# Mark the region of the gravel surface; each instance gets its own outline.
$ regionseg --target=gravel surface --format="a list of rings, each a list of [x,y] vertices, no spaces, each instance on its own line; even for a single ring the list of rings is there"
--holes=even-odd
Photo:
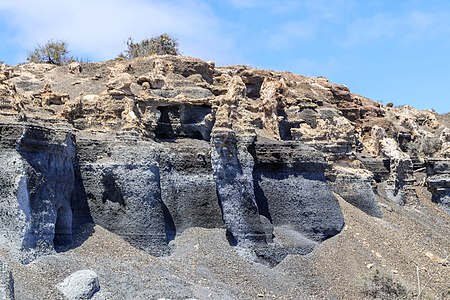
[[[92,234],[81,246],[63,253],[42,257],[27,265],[22,265],[9,259],[6,251],[0,254],[9,264],[13,272],[15,280],[16,299],[64,299],[55,286],[73,272],[84,269],[91,269],[98,274],[101,288],[93,299],[256,299],[364,299],[364,289],[377,271],[405,287],[410,298],[416,298],[418,293],[417,274],[418,269],[422,299],[448,299],[450,288],[450,264],[444,260],[450,253],[450,217],[428,200],[429,196],[423,188],[418,188],[417,193],[422,199],[417,207],[405,207],[380,199],[384,215],[383,219],[371,217],[339,198],[346,222],[344,230],[339,235],[324,242],[308,255],[290,255],[273,269],[247,260],[228,244],[224,229],[190,228],[179,235],[171,242],[172,256],[157,258],[135,248],[117,236],[98,226],[94,227]]]

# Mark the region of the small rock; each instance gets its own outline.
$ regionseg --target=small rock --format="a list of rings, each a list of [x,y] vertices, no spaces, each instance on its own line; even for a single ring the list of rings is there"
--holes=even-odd
[[[425,256],[426,256],[433,261],[438,263],[444,266],[448,265],[449,263],[450,262],[446,259],[440,257],[430,252],[425,252]]]
[[[374,264],[372,263],[368,264],[365,266],[369,269],[373,268]]]
[[[81,73],[82,69],[81,64],[78,62],[73,62],[71,63],[70,63],[68,67],[69,67],[69,73],[76,74],[77,74]]]
[[[91,270],[81,270],[74,273],[69,276],[61,283],[56,286],[58,290],[62,292],[66,298],[71,300],[86,299],[91,299],[94,294],[100,290],[99,282],[97,274]]]
[[[393,274],[398,274],[398,270],[395,269],[393,270],[392,271]]]
[[[92,77],[90,79],[95,81],[100,79],[103,77],[101,75],[97,74]]]

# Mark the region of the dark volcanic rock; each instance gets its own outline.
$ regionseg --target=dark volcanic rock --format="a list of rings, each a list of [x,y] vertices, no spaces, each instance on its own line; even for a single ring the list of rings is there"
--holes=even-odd
[[[347,87],[333,84],[324,78],[309,78],[285,72],[262,71],[243,66],[216,68],[214,64],[188,57],[156,56],[128,60],[58,67],[42,64],[27,64],[14,67],[0,66],[0,240],[7,250],[24,261],[79,246],[94,225],[100,225],[134,246],[154,255],[170,254],[169,242],[191,227],[227,228],[229,243],[253,260],[273,266],[289,254],[306,254],[326,239],[339,234],[345,222],[334,192],[356,207],[372,216],[383,217],[377,201],[382,198],[403,205],[419,205],[415,195],[416,175],[425,176],[420,163],[431,153],[439,158],[428,162],[428,185],[435,202],[448,208],[448,163],[440,159],[450,154],[450,131],[439,122],[435,114],[406,107],[392,108],[351,93]]]
[[[12,133],[7,136],[0,155],[2,162],[6,164],[6,168],[1,175],[2,181],[2,198],[1,227],[11,236],[9,241],[15,245],[13,249],[22,251],[26,255],[22,258],[26,261],[36,255],[53,252],[55,249],[67,247],[71,244],[75,221],[72,206],[77,207],[77,217],[88,212],[79,210],[84,204],[76,202],[84,200],[76,197],[76,149],[73,136],[70,132],[37,126],[26,126],[12,125],[7,128],[3,127],[2,131]],[[9,144],[14,138],[16,145]]]
[[[374,181],[372,173],[362,169],[353,169],[336,167],[333,174],[327,176],[333,191],[341,196],[345,200],[368,214],[372,216],[381,218],[383,214],[374,193],[372,185]]]
[[[101,141],[94,141],[97,153],[90,152],[91,139],[79,138],[78,145],[82,179],[90,209],[94,222],[119,235],[132,244],[149,252],[156,255],[167,253],[167,235],[171,225],[166,223],[165,208],[161,198],[160,173],[157,163],[157,153],[158,149],[153,142],[117,141],[112,144]]]
[[[450,159],[436,159],[428,159],[426,163],[428,176],[427,181],[427,185],[432,194],[432,200],[440,205],[446,212],[450,214]]]
[[[293,229],[304,235],[308,238],[317,241],[321,241],[340,232],[344,223],[339,204],[326,183],[324,172],[327,164],[321,154],[308,146],[293,142],[284,142],[262,141],[256,143],[255,150],[256,164],[253,172],[256,198],[260,212],[276,226],[284,226],[288,225]]]
[[[324,173],[327,163],[319,152],[307,146],[292,142],[283,142],[263,141],[256,143],[255,148],[256,163],[253,173],[256,199],[261,214],[271,221],[274,226],[284,226],[288,225],[293,229],[316,241],[320,241],[339,233],[344,223],[339,204],[326,183]]]
[[[14,281],[13,276],[11,271],[8,267],[4,262],[0,261],[0,299],[9,300],[13,300],[15,299],[14,288]]]
[[[227,228],[238,243],[247,241],[256,242],[265,241],[265,234],[259,217],[258,208],[255,199],[252,176],[253,166],[253,159],[247,151],[245,141],[239,143],[234,132],[225,129],[224,131],[215,133],[212,138],[212,146],[213,150],[211,156],[218,197],[222,208],[223,218]]]
[[[213,175],[210,153],[210,143],[201,140],[181,139],[174,143],[161,143],[162,148],[160,158],[160,180],[162,200],[167,209],[175,227],[173,234],[181,232],[190,227],[219,228],[223,226],[223,221],[216,190],[216,185]]]

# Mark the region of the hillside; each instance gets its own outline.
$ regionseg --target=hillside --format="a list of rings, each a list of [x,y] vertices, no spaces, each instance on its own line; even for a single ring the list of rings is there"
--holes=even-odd
[[[88,269],[97,273],[100,288],[91,299],[396,299],[450,299],[450,123],[447,116],[412,108],[387,106],[351,92],[346,86],[332,83],[323,77],[311,78],[285,72],[259,70],[244,66],[216,67],[214,63],[183,56],[155,56],[145,58],[89,63],[74,63],[61,67],[46,64],[0,65],[0,298],[14,299],[66,299],[59,283],[75,271]]]

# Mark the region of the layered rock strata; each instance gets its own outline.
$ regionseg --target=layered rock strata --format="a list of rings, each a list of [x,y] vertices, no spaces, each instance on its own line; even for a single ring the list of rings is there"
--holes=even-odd
[[[427,169],[427,173],[428,177],[426,181],[429,189],[432,193],[433,197],[433,201],[437,203],[446,211],[450,213],[450,159],[442,159],[434,158],[432,159],[428,159],[426,163]]]
[[[417,205],[414,190],[417,174],[424,174],[421,164],[427,157],[446,157],[447,125],[435,113],[406,107],[392,108],[351,93],[347,87],[330,83],[326,78],[309,78],[285,72],[262,71],[243,66],[219,67],[194,58],[173,56],[156,56],[125,61],[74,64],[62,67],[42,64],[26,64],[13,67],[0,65],[0,92],[0,239],[23,261],[28,262],[37,256],[76,247],[84,238],[79,234],[97,224],[119,235],[133,245],[155,255],[170,254],[170,241],[179,233],[191,227],[226,227],[230,243],[244,250],[257,261],[279,262],[288,253],[308,253],[318,243],[339,233],[345,223],[333,192],[371,216],[383,217],[377,201],[381,196],[402,205]],[[447,205],[446,171],[440,171],[428,160],[428,182],[435,202]]]

